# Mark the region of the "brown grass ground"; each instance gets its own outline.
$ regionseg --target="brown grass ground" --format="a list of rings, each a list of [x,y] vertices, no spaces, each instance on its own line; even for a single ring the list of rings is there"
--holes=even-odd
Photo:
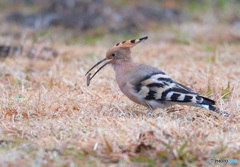
[[[17,37],[3,33],[7,31],[15,31],[17,27],[10,29],[6,24],[1,27],[0,44],[21,44],[26,48],[35,47],[38,52],[44,47],[50,47],[55,49],[61,54],[56,58],[42,58],[46,53],[40,53],[39,57],[29,59],[25,50],[22,56],[6,58],[0,62],[0,166],[120,166],[208,166],[207,161],[210,157],[236,159],[240,162],[240,134],[240,118],[239,114],[240,108],[240,44],[240,34],[237,29],[229,25],[186,23],[181,25],[172,25],[160,27],[161,31],[142,34],[149,35],[149,40],[133,49],[133,56],[136,61],[157,67],[167,73],[175,80],[217,101],[218,106],[231,114],[229,118],[223,117],[204,109],[191,107],[176,106],[167,111],[159,109],[154,113],[149,113],[147,109],[132,102],[120,92],[115,79],[114,71],[110,66],[102,70],[92,81],[90,87],[86,86],[85,72],[96,62],[104,57],[107,49],[116,43],[127,39],[120,37],[116,40],[112,40],[111,36],[106,36],[103,40],[91,45],[70,44],[64,40],[70,40],[71,36],[58,34],[33,35],[30,30],[23,30]],[[216,164],[229,167],[232,164]]]

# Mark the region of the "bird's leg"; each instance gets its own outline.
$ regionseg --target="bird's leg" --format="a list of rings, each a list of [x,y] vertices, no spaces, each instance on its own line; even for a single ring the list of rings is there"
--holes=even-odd
[[[154,110],[150,104],[145,100],[144,100],[150,110],[151,113],[155,112],[154,111]]]
[[[148,112],[149,110],[148,114],[151,116],[156,117],[157,115],[154,111],[154,110],[150,104],[145,100],[145,104],[146,103],[148,107]]]
[[[170,107],[166,109],[167,113],[169,113],[177,111],[173,105],[170,106]]]

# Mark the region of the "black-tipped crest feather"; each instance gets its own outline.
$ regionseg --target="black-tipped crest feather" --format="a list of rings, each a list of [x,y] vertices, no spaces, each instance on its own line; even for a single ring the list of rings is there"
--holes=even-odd
[[[149,39],[148,38],[148,36],[146,36],[144,37],[139,39],[140,41],[145,40]]]

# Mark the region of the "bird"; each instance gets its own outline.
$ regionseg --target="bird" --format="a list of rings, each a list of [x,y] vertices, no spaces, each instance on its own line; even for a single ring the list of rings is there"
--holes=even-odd
[[[231,115],[224,111],[222,111],[217,107],[215,101],[205,97],[200,94],[181,84],[175,81],[169,76],[164,72],[154,67],[147,65],[138,63],[134,61],[131,55],[131,49],[138,44],[148,39],[148,36],[137,39],[129,40],[118,43],[111,48],[106,52],[106,57],[97,63],[91,68],[86,72],[85,77],[87,74],[87,86],[89,86],[90,82],[97,73],[108,64],[112,64],[113,68],[115,72],[116,80],[121,91],[132,101],[138,104],[145,106],[153,111],[158,108],[165,109],[176,104],[181,105],[186,105],[190,106],[201,107],[215,112],[225,116]],[[104,62],[106,62],[91,76],[91,72],[95,67]]]

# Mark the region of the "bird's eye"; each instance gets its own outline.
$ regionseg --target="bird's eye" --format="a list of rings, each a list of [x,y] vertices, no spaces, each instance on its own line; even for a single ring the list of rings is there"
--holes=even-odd
[[[115,57],[117,55],[114,53],[112,53],[112,57]]]

